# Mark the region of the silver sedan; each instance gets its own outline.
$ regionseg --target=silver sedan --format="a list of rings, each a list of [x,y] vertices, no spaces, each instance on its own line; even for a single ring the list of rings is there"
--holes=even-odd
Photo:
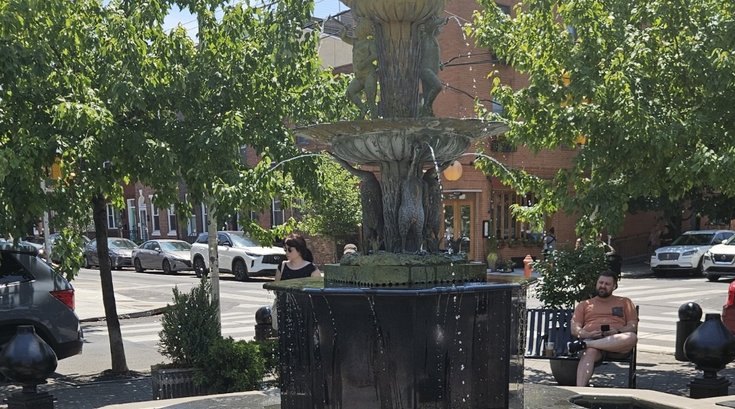
[[[185,241],[177,240],[161,239],[159,240],[150,240],[142,244],[134,250],[132,255],[134,267],[137,272],[143,272],[147,269],[154,270],[161,270],[167,274],[172,274],[179,271],[188,270],[192,270],[192,265],[189,257],[191,245]]]

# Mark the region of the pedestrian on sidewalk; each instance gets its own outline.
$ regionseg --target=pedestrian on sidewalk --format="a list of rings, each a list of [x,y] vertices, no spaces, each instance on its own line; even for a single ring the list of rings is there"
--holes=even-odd
[[[610,270],[600,273],[596,285],[596,297],[580,302],[576,307],[571,322],[571,334],[579,339],[569,343],[568,348],[570,354],[582,353],[578,364],[576,382],[577,386],[587,386],[594,370],[595,363],[603,359],[605,353],[624,354],[630,353],[637,342],[637,336],[638,316],[633,302],[629,298],[612,295],[617,286],[618,276]]]

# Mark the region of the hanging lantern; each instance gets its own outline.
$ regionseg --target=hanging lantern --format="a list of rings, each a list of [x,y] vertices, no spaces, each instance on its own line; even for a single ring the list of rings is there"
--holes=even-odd
[[[454,160],[452,164],[443,171],[444,178],[450,181],[455,181],[461,178],[463,172],[462,165],[458,160]]]

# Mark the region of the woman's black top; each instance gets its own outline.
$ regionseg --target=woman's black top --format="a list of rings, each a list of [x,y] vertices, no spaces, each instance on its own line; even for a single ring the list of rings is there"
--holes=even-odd
[[[309,263],[302,267],[298,269],[294,270],[288,267],[287,263],[282,263],[282,269],[281,280],[284,280],[300,278],[310,277],[312,273],[316,270],[316,266],[312,263]]]

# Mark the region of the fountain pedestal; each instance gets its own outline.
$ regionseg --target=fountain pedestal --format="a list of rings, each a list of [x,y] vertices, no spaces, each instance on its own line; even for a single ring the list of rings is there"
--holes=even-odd
[[[517,283],[473,283],[422,288],[381,287],[377,288],[322,288],[320,279],[302,279],[268,284],[264,288],[277,290],[281,373],[281,396],[283,409],[339,408],[362,409],[397,408],[470,408],[479,409],[522,408],[523,357],[520,318],[525,316],[526,285]]]

